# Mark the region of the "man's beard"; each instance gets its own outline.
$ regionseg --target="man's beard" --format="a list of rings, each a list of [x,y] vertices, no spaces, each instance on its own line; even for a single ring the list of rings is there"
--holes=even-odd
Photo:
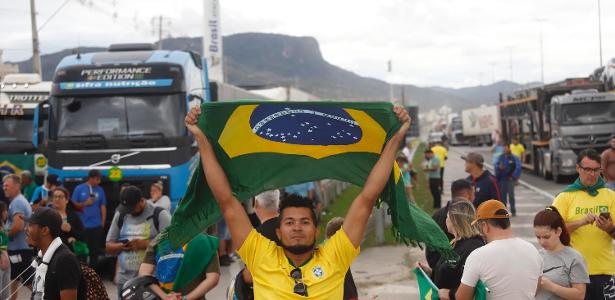
[[[283,244],[282,247],[286,250],[293,254],[298,255],[313,251],[315,245],[315,241],[310,245],[302,245],[288,246]]]

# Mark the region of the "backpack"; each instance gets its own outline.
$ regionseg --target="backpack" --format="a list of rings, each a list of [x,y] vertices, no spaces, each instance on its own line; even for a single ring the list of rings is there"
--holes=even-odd
[[[81,273],[81,277],[84,283],[86,299],[91,300],[110,300],[104,285],[100,276],[91,268],[85,263],[81,262],[80,265]]]
[[[146,218],[146,222],[153,218],[153,220],[154,226],[157,232],[160,233],[159,226],[159,217],[160,213],[165,209],[161,207],[155,207],[152,215]],[[121,214],[120,213],[119,218],[117,223],[118,229],[121,229],[124,223],[127,214]]]

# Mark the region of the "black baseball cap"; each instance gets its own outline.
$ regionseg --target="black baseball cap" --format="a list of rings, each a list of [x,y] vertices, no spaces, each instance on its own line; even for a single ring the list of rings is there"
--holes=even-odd
[[[143,198],[141,190],[135,186],[129,185],[122,189],[120,196],[120,204],[117,209],[121,214],[125,214],[130,213],[137,203]]]
[[[42,207],[35,209],[29,220],[29,223],[38,225],[42,227],[48,227],[53,235],[58,235],[61,229],[62,222],[62,218],[58,212],[54,209],[46,207]]]

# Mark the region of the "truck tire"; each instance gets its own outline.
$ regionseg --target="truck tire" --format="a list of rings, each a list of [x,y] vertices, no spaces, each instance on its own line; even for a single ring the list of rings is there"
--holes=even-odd
[[[565,176],[559,174],[557,167],[553,164],[552,165],[552,177],[554,182],[557,183],[561,183],[564,181],[565,177]]]
[[[546,180],[551,180],[552,178],[552,173],[548,171],[547,171],[545,166],[546,164],[544,161],[544,157],[542,158],[541,167],[540,169],[542,177]]]

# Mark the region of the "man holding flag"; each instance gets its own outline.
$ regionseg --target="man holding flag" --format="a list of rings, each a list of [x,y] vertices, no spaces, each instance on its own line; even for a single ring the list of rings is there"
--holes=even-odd
[[[376,201],[390,178],[397,150],[404,139],[410,124],[410,119],[406,111],[400,107],[394,107],[394,112],[402,125],[386,143],[377,161],[369,174],[362,190],[350,207],[341,229],[321,246],[315,249],[315,243],[319,232],[310,200],[297,196],[280,207],[279,227],[275,230],[283,246],[278,246],[258,233],[252,226],[246,213],[241,204],[234,195],[227,177],[217,158],[212,145],[197,123],[198,118],[201,112],[199,107],[194,107],[185,118],[186,126],[194,136],[198,144],[204,174],[208,185],[228,225],[239,254],[253,275],[255,299],[341,299],[343,295],[343,285],[344,277],[350,265],[359,253],[359,247],[365,231],[367,222]]]

